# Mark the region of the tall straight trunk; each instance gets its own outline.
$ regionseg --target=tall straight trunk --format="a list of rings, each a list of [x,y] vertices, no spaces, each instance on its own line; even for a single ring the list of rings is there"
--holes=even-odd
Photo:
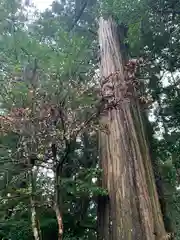
[[[60,207],[61,203],[60,199],[59,195],[60,197],[60,189],[59,184],[60,186],[60,180],[59,173],[56,168],[54,175],[55,179],[54,188],[54,195],[55,193],[54,202],[54,209],[56,216],[58,227],[58,240],[62,240],[63,238],[63,226],[62,213]]]
[[[33,235],[35,240],[40,240],[42,239],[41,235],[41,231],[39,221],[38,219],[36,206],[35,195],[36,190],[35,181],[34,175],[33,168],[29,171],[29,177],[31,188],[30,205],[31,203],[31,220]]]
[[[107,132],[100,132],[100,152],[101,166],[103,170],[102,182],[102,186],[108,190],[109,195],[107,199],[100,202],[99,205],[98,221],[99,225],[99,239],[106,240],[158,240],[165,239],[166,235],[157,193],[154,178],[149,151],[143,127],[139,103],[134,89],[127,79],[127,71],[124,71],[120,50],[119,39],[117,33],[117,26],[110,17],[107,21],[100,17],[99,28],[99,36],[101,60],[102,94],[104,99],[107,103],[106,108],[100,122],[105,126]]]
[[[172,240],[174,239],[174,228],[171,220],[168,213],[168,209],[166,201],[165,190],[165,183],[160,170],[160,167],[157,161],[156,160],[156,155],[155,153],[156,149],[154,149],[153,136],[154,132],[152,127],[145,112],[142,112],[142,116],[144,124],[146,129],[146,133],[147,141],[149,144],[150,150],[150,154],[152,161],[153,171],[155,178],[156,186],[159,200],[162,214],[163,216],[163,220],[165,227],[166,232],[169,234],[169,238]]]

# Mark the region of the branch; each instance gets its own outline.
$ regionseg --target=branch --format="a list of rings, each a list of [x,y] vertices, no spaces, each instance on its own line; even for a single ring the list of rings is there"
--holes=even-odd
[[[98,36],[97,32],[93,31],[92,29],[88,28],[87,31],[91,33],[95,36],[97,37]]]
[[[63,109],[64,111],[65,100],[65,98],[61,104],[61,107],[59,109],[59,116],[61,121],[63,133],[63,137],[66,145],[67,145],[68,141],[66,137],[66,131],[67,133],[66,128],[66,126],[64,117],[64,113]]]
[[[86,28],[81,26],[78,26],[78,29],[82,31],[91,33],[94,37],[97,37],[98,36],[97,32],[90,28]]]
[[[62,171],[62,168],[64,163],[68,158],[69,154],[75,149],[75,145],[76,137],[74,138],[69,141],[67,141],[64,153],[64,156],[63,156],[61,161],[59,162],[57,166],[57,170],[58,172]]]
[[[89,0],[84,0],[84,3],[81,8],[79,12],[75,17],[75,19],[72,25],[69,30],[69,32],[72,31],[75,26],[80,19],[87,5]]]
[[[96,232],[97,228],[95,226],[91,225],[87,225],[80,223],[79,226],[80,227],[87,229],[95,230]]]
[[[156,12],[164,14],[174,14],[179,15],[180,13],[180,11],[175,11],[171,10],[173,11],[169,10],[156,10]]]
[[[172,10],[168,10],[168,8],[165,8],[161,10],[159,10],[154,6],[150,6],[150,7],[154,12],[164,14],[172,14],[173,15],[178,14],[176,15],[180,14],[180,11],[173,10],[173,6],[174,8],[176,3],[176,2],[172,4],[174,5],[171,5]]]
[[[62,171],[62,167],[64,163],[68,157],[69,153],[73,151],[75,147],[72,148],[72,147],[76,141],[77,137],[82,131],[86,129],[86,128],[92,121],[98,117],[104,108],[104,105],[102,101],[96,105],[96,111],[84,122],[71,134],[71,137],[69,141],[68,140],[66,145],[65,152],[65,153],[62,159],[59,163],[57,167],[58,167],[58,172],[61,168]]]
[[[89,118],[79,126],[73,134],[76,138],[79,134],[80,133],[81,133],[84,128],[84,131],[86,127],[95,119],[99,116],[104,109],[104,105],[102,101],[102,99],[96,106],[96,111],[89,116]]]

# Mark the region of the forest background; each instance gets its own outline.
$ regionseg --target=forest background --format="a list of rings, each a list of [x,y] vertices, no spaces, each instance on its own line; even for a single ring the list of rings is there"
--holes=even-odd
[[[0,141],[0,239],[25,240],[31,239],[36,235],[36,240],[57,239],[60,222],[58,222],[58,208],[56,203],[61,206],[63,218],[63,239],[97,239],[97,199],[108,194],[106,189],[99,187],[97,179],[101,176],[102,170],[99,166],[98,131],[101,127],[96,113],[98,101],[99,81],[99,56],[98,21],[101,14],[110,13],[119,26],[123,26],[128,31],[125,35],[124,44],[128,49],[129,58],[144,59],[137,79],[145,85],[141,95],[145,101],[145,111],[149,118],[148,133],[154,166],[158,166],[159,181],[163,182],[166,207],[168,215],[164,220],[176,234],[176,239],[180,239],[180,139],[180,77],[179,73],[180,63],[180,2],[176,0],[90,0],[68,0],[54,1],[48,9],[39,12],[28,0],[22,2],[17,0],[1,0],[0,5],[0,80],[1,88],[0,92],[1,112]],[[58,166],[61,170],[60,179],[56,178]],[[59,110],[58,115],[56,111],[57,105]]]

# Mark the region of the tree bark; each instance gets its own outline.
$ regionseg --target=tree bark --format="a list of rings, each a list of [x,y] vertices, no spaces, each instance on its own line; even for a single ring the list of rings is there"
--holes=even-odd
[[[153,171],[155,179],[155,182],[157,190],[159,200],[160,204],[161,212],[162,212],[163,220],[166,232],[172,237],[168,239],[174,240],[174,228],[171,220],[168,214],[168,210],[166,202],[165,191],[165,183],[160,170],[160,167],[157,161],[156,156],[156,150],[154,146],[153,140],[153,136],[154,132],[152,127],[145,112],[142,112],[142,116],[146,131],[146,134],[148,146],[150,149],[150,155],[152,162]],[[151,145],[151,149],[150,147]]]
[[[42,239],[41,235],[41,231],[38,218],[37,213],[36,205],[35,200],[35,190],[36,192],[35,181],[33,172],[33,168],[29,171],[29,175],[31,187],[31,194],[30,198],[31,208],[31,220],[33,235],[35,240],[40,240]]]
[[[102,96],[106,103],[104,112],[101,118],[100,123],[105,127],[106,131],[100,131],[100,156],[101,166],[103,170],[102,182],[102,186],[108,190],[109,196],[99,206],[99,239],[104,240],[156,240],[165,239],[166,235],[155,184],[149,151],[143,127],[139,102],[134,89],[133,85],[129,83],[127,73],[124,69],[120,49],[119,41],[117,33],[117,26],[110,17],[107,21],[100,17],[99,28],[99,36],[101,60]]]
[[[60,202],[60,196],[59,198],[60,190],[60,186],[59,188],[60,180],[59,173],[56,168],[56,171],[54,172],[55,176],[55,182],[54,187],[55,187],[54,191],[55,195],[54,204],[54,209],[56,216],[58,227],[58,240],[62,240],[63,238],[63,226],[62,213],[60,207],[61,203]]]

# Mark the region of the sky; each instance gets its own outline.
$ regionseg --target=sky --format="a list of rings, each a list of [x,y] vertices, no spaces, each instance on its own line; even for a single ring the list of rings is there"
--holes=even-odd
[[[53,1],[54,0],[34,0],[32,1],[38,9],[42,11],[43,10],[44,10],[50,6]]]

